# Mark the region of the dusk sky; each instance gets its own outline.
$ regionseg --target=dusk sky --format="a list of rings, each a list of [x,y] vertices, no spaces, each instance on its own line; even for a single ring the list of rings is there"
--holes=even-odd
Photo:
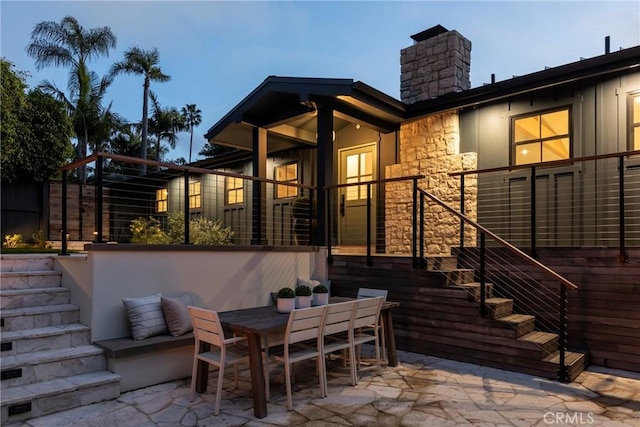
[[[151,83],[163,106],[181,107],[194,102],[202,111],[203,122],[194,132],[194,160],[205,142],[204,133],[269,75],[304,77],[350,78],[361,81],[399,100],[400,74],[400,50],[413,44],[409,36],[438,24],[461,33],[472,42],[471,80],[473,88],[488,83],[493,72],[498,81],[604,54],[605,36],[610,36],[612,50],[640,45],[640,1],[614,2],[541,1],[537,2],[431,1],[256,2],[186,1],[56,1],[42,2],[1,0],[0,4],[1,24],[0,55],[31,75],[27,82],[31,88],[46,78],[66,90],[67,69],[48,67],[36,72],[33,60],[25,52],[33,26],[42,21],[59,21],[66,15],[74,16],[86,29],[109,25],[118,39],[117,46],[108,57],[90,63],[90,68],[100,75],[105,74],[113,62],[121,60],[124,51],[135,45],[144,49],[159,48],[161,69],[172,77],[168,83]],[[130,121],[140,121],[142,105],[142,77],[125,75],[117,77],[104,100],[113,103],[112,109]],[[185,132],[168,158],[188,157],[189,136]]]

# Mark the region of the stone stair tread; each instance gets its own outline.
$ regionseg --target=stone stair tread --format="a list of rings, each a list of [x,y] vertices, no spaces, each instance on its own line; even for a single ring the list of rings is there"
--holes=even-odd
[[[63,272],[52,270],[25,270],[23,271],[0,271],[0,277],[9,277],[32,276],[47,276],[45,275],[54,276],[61,276]]]
[[[11,289],[4,289],[0,290],[0,296],[10,297],[13,296],[29,294],[55,293],[65,292],[69,292],[68,288],[59,286],[55,287],[47,287],[33,288]]]
[[[54,350],[40,351],[36,352],[5,356],[2,357],[2,368],[3,370],[51,362],[59,360],[96,355],[104,353],[102,349],[93,345],[84,345],[82,346],[72,347]]]
[[[10,309],[2,309],[2,318],[26,315],[33,315],[51,313],[59,312],[64,311],[71,311],[78,310],[77,306],[70,304],[59,304],[55,305],[42,306],[30,307],[26,307]]]
[[[531,342],[537,344],[545,344],[557,338],[558,334],[539,331],[535,331],[517,338],[518,340]]]
[[[50,396],[54,396],[88,387],[93,387],[116,382],[120,380],[120,376],[107,370],[88,373],[62,378],[57,378],[52,380],[20,386],[12,387],[3,390],[0,399],[2,407],[6,406],[19,404],[31,401],[35,398],[41,398]]]
[[[23,339],[39,338],[60,335],[67,333],[89,331],[91,327],[78,323],[71,324],[68,324],[38,328],[19,330],[15,331],[3,332],[1,338],[1,342],[8,342]]]

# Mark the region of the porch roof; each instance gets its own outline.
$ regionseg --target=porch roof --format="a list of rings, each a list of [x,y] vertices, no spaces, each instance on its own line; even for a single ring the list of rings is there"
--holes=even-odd
[[[361,82],[350,79],[310,78],[269,76],[255,89],[206,132],[205,137],[211,143],[230,146],[251,151],[253,127],[266,128],[270,133],[269,151],[279,151],[295,144],[316,145],[316,116],[319,105],[334,109],[334,129],[338,130],[350,122],[361,122],[372,128],[386,133],[397,130],[400,124],[405,118],[406,104]]]

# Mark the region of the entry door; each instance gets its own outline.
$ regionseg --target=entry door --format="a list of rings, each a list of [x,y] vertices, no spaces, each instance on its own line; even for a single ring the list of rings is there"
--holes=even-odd
[[[339,202],[339,243],[343,245],[366,245],[366,233],[367,185],[355,185],[347,187],[340,188],[338,192]],[[376,179],[376,144],[373,143],[339,151],[340,165],[340,184],[348,184],[371,181]],[[371,185],[371,238],[375,243],[375,212],[376,202],[375,185]]]

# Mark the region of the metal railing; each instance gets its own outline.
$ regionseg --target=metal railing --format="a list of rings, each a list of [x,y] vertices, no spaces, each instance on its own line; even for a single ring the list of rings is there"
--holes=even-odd
[[[238,245],[309,246],[315,244],[315,200],[317,193],[314,186],[278,181],[239,174],[184,165],[178,165],[105,153],[96,153],[86,158],[63,167],[60,211],[63,255],[68,253],[68,240],[122,243],[166,244],[171,243],[194,244],[231,244]],[[88,170],[87,185],[74,182],[76,171],[84,167]],[[70,188],[80,188],[72,202],[68,193]],[[148,167],[144,176],[138,175],[140,163]]]
[[[567,339],[567,290],[577,289],[576,285],[486,228],[442,201],[432,194],[422,189],[418,189],[420,204],[413,209],[419,217],[419,235],[424,236],[426,225],[423,220],[425,210],[435,206],[461,221],[465,227],[472,227],[478,235],[478,245],[462,247],[453,251],[457,258],[458,269],[473,269],[474,278],[479,284],[479,314],[484,317],[488,316],[490,311],[487,305],[487,300],[490,295],[514,299],[514,312],[523,314],[536,315],[535,324],[537,330],[558,334],[559,369],[557,378],[562,381],[569,381],[569,371],[566,363]],[[416,244],[420,253],[420,259],[423,260],[425,240],[421,238]],[[490,247],[487,240],[493,242]]]
[[[460,206],[465,206],[465,178],[477,179],[477,221],[517,246],[530,248],[531,255],[536,259],[538,247],[619,247],[618,262],[629,262],[627,247],[640,246],[640,151],[625,152],[575,158],[568,160],[451,173],[448,175],[460,177]],[[460,222],[461,241],[464,242],[464,228]]]

